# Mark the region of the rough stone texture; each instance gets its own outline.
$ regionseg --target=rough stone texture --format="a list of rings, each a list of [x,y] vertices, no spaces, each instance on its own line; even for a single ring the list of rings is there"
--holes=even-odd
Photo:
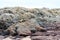
[[[14,14],[4,13],[5,14],[1,14],[0,17],[0,29],[6,29],[11,25],[14,23],[18,22],[19,18],[19,15],[15,14],[14,16]]]
[[[39,24],[35,21],[27,20],[29,21],[27,21],[20,23],[14,24],[7,29],[7,31],[10,31],[12,33],[18,33],[18,35],[22,34],[27,35],[29,34],[29,36],[32,32],[33,34],[35,30],[35,32],[38,31],[44,30],[45,32],[45,29],[43,27],[39,26]]]
[[[31,40],[60,40],[60,9],[57,8],[57,9],[48,9],[48,8],[42,8],[40,9],[40,8],[33,8],[34,9],[24,8],[24,7],[7,7],[7,8],[2,8],[0,9],[0,35],[1,35],[0,40],[8,40],[11,39],[11,40],[21,40],[22,38],[27,38],[26,36],[30,36],[31,37]],[[9,36],[14,36],[15,38],[12,39],[12,38],[10,38]],[[4,36],[3,38],[2,36]],[[20,38],[22,36],[22,38]],[[4,37],[6,37],[5,39]],[[8,36],[8,37],[7,37]],[[24,39],[23,40],[24,40]]]

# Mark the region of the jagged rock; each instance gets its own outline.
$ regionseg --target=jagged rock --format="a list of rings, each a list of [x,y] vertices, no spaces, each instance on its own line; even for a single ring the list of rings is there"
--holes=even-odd
[[[26,35],[30,35],[30,36],[37,36],[37,39],[35,39],[36,37],[34,38],[35,40],[41,40],[42,39],[42,40],[49,40],[49,39],[51,40],[55,40],[55,39],[52,39],[53,37],[52,36],[60,35],[60,32],[58,32],[60,30],[60,9],[48,9],[48,8],[42,8],[41,10],[40,8],[33,8],[34,9],[24,8],[24,7],[8,7],[8,8],[2,8],[2,9],[0,9],[0,33],[1,35],[5,36],[5,35],[13,35],[13,36],[23,36],[23,35],[26,36]],[[48,31],[54,31],[54,32],[48,32]],[[41,37],[38,37],[38,36],[41,36]],[[49,38],[52,37],[51,39]],[[55,32],[56,30],[57,32]],[[46,32],[47,31],[47,32]],[[55,37],[54,38],[55,38]]]
[[[32,32],[36,31],[34,32],[39,31],[47,31],[37,23],[34,21],[29,20],[21,23],[14,24],[7,29],[8,32],[9,30],[12,34],[17,33],[20,35],[20,34],[27,35],[31,35],[31,31]]]

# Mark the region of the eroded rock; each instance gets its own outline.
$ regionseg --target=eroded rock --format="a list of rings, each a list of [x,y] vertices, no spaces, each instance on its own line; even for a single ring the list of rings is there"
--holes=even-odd
[[[29,20],[21,23],[14,24],[7,29],[7,30],[11,32],[12,34],[17,33],[20,35],[21,34],[28,35],[32,34],[30,33],[32,32],[36,31],[34,32],[39,31],[43,31],[41,30],[47,31],[37,23],[33,21]]]

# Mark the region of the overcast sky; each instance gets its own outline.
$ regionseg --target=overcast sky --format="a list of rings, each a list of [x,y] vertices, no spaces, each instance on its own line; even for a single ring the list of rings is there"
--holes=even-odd
[[[5,7],[14,7],[18,6],[23,7],[34,8],[32,7],[40,8],[44,7],[51,8],[60,8],[60,0],[0,0],[0,8]]]

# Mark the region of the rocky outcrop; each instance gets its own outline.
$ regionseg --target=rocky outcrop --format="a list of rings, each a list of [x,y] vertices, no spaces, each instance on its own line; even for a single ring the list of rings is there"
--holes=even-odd
[[[10,31],[11,34],[16,33],[18,33],[19,36],[21,34],[26,35],[31,35],[31,33],[35,33],[37,31],[46,31],[44,28],[39,25],[36,21],[28,20],[27,21],[15,24],[14,24],[7,29],[6,31]]]
[[[48,9],[48,8],[42,8],[40,9],[40,8],[33,8],[33,9],[23,8],[23,7],[8,7],[8,8],[2,8],[0,9],[0,35],[4,35],[5,37],[6,35],[10,35],[11,36],[11,35],[14,35],[14,36],[28,36],[29,35],[29,36],[37,36],[38,37],[38,36],[45,36],[45,37],[48,36],[50,38],[50,36],[56,36],[56,35],[60,35],[59,33],[60,33],[60,32],[57,31],[60,31],[60,9]],[[48,31],[54,31],[54,32],[48,32]],[[38,40],[38,38],[36,40]],[[34,40],[35,38],[33,39]],[[56,31],[56,32],[55,31]],[[41,38],[41,37],[40,37]],[[52,37],[53,38],[53,37]],[[40,39],[39,40],[40,40]],[[42,40],[43,40],[43,39]],[[49,39],[48,40],[49,40]]]

